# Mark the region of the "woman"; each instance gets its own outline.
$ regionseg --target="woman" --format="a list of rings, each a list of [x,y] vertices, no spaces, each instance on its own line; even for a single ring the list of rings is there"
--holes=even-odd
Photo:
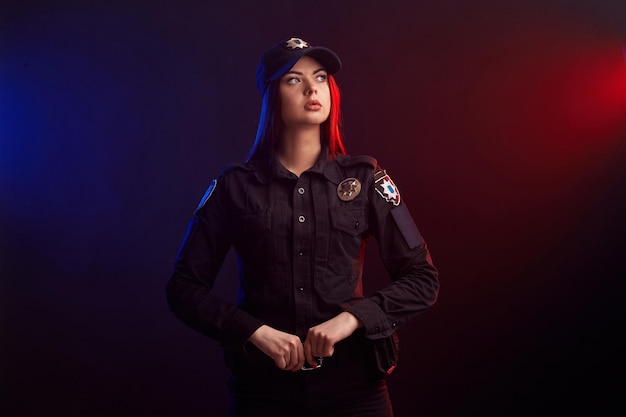
[[[226,362],[232,372],[230,416],[393,416],[385,379],[396,363],[397,328],[436,302],[439,279],[425,243],[389,175],[369,156],[346,156],[341,136],[339,92],[333,76],[341,67],[341,61],[331,49],[313,46],[296,37],[269,48],[262,56],[257,72],[257,85],[264,99],[256,139],[247,162],[228,166],[210,186],[196,210],[176,260],[174,271],[166,290],[170,308],[183,322],[223,344]],[[370,235],[378,240],[382,259],[394,283],[366,297],[361,290],[365,243]],[[219,298],[210,292],[229,247],[235,247],[239,269],[239,294],[236,304]]]

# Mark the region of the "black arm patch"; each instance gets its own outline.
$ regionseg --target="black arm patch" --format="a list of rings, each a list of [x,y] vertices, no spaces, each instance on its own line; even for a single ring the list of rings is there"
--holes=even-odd
[[[425,242],[424,241],[413,219],[408,210],[407,206],[403,204],[390,210],[393,218],[400,230],[410,250],[413,249]]]

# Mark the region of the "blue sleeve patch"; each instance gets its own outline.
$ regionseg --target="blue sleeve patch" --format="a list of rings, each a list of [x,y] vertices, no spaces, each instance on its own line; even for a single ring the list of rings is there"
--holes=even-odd
[[[400,230],[410,250],[413,249],[424,243],[424,241],[412,217],[410,214],[406,205],[400,205],[390,210],[393,218]]]
[[[197,212],[199,210],[203,207],[211,196],[216,187],[217,183],[217,179],[214,179],[209,186],[202,198],[198,206],[195,211]]]

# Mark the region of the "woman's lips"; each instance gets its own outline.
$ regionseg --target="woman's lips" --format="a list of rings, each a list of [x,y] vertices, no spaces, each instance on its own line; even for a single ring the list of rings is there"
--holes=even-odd
[[[305,110],[312,111],[316,111],[321,109],[322,107],[321,103],[319,101],[315,100],[309,100],[305,105]]]

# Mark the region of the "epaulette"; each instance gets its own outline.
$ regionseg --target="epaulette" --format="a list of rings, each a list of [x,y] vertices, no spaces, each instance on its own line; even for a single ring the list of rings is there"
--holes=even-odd
[[[337,163],[342,166],[350,166],[360,164],[365,164],[369,165],[374,168],[377,166],[377,160],[371,156],[365,155],[356,155],[354,156],[342,155],[337,157]]]

